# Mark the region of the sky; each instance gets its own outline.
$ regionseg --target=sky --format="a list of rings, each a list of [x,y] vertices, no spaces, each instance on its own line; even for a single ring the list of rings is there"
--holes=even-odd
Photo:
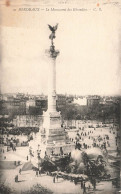
[[[3,13],[4,18],[2,22],[1,30],[2,34],[1,45],[2,50],[1,53],[2,58],[1,67],[1,87],[3,93],[10,92],[14,93],[17,92],[21,92],[35,94],[47,93],[47,85],[49,60],[45,53],[45,49],[49,49],[50,43],[49,37],[50,31],[47,24],[54,25],[59,22],[59,24],[56,35],[56,39],[54,40],[56,49],[60,50],[60,54],[56,60],[56,85],[57,93],[63,93],[85,95],[91,94],[94,95],[114,95],[121,94],[121,81],[120,54],[121,50],[120,45],[121,41],[121,15],[118,9],[110,6],[109,8],[103,8],[102,11],[79,11],[75,12],[69,11],[64,12],[60,11],[56,12],[49,11],[29,12],[16,11],[15,13],[9,8],[3,8],[8,10]]]

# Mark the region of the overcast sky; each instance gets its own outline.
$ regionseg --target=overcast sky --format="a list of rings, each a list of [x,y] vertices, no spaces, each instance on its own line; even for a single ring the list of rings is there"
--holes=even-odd
[[[2,29],[2,72],[2,92],[21,92],[37,94],[43,93],[47,93],[48,65],[49,65],[47,57],[44,50],[49,48],[50,44],[49,36],[50,32],[47,24],[54,25],[59,22],[58,29],[56,35],[56,39],[54,40],[56,48],[60,50],[60,54],[57,58],[56,62],[57,78],[57,93],[65,93],[85,95],[86,94],[113,95],[121,93],[120,84],[121,79],[120,56],[121,50],[120,46],[121,30],[120,26],[121,20],[120,13],[117,8],[112,8],[104,9],[100,12],[89,11],[85,12],[51,12],[42,11],[36,12],[23,12],[17,11],[17,13],[11,16],[11,19],[8,23],[9,17],[3,22]],[[8,10],[10,15],[12,11]]]

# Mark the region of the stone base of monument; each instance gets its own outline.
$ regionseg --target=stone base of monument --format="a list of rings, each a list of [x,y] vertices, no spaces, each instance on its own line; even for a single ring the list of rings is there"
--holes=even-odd
[[[48,143],[42,144],[44,143],[40,143],[40,141],[34,140],[36,141],[31,141],[29,144],[29,145],[31,152],[30,156],[32,164],[36,167],[38,168],[38,165],[41,165],[41,162],[45,160],[43,159],[47,156],[51,160],[52,157],[54,160],[54,157],[59,159],[60,156],[60,159],[63,155],[63,157],[69,155],[70,152],[75,149],[75,144],[71,142],[66,142],[68,143],[62,142],[58,142]],[[39,159],[38,157],[39,155]]]
[[[39,166],[36,164],[41,163],[41,159],[42,161],[47,155],[47,158],[54,158],[54,156],[58,158],[62,156],[67,156],[71,151],[75,149],[75,144],[72,142],[70,142],[66,131],[65,131],[63,127],[61,127],[61,116],[60,112],[55,111],[51,112],[47,111],[43,113],[44,120],[43,122],[43,126],[40,130],[39,134],[37,134],[35,139],[32,142],[31,140],[29,144],[31,155],[31,162],[32,162],[34,166]]]
[[[47,155],[52,155],[52,151],[53,153],[53,155],[59,155],[57,156],[64,154],[69,154],[74,148],[75,150],[75,144],[69,143],[55,143],[55,145],[48,144],[46,147],[46,151]]]
[[[51,112],[47,111],[43,113],[44,120],[43,125],[43,129],[46,134],[46,141],[47,143],[60,142],[66,142],[66,132],[65,132],[63,127],[61,127],[61,116],[60,112],[55,111],[53,112]]]

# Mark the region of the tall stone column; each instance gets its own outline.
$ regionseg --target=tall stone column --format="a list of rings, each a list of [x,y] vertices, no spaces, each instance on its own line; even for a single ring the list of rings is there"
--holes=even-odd
[[[59,52],[60,51],[55,50],[54,46],[51,46],[49,51],[48,49],[46,52],[49,58],[48,71],[48,112],[51,113],[56,112],[56,57],[58,56]]]
[[[56,109],[56,59],[59,54],[59,51],[57,50],[55,50],[55,46],[54,45],[53,40],[55,37],[55,30],[57,29],[57,25],[54,27],[49,26],[50,30],[52,31],[51,35],[49,37],[51,40],[51,45],[49,49],[45,51],[47,56],[49,57],[48,66],[48,109],[43,115],[44,118],[43,123],[43,127],[46,133],[46,139],[45,137],[46,143],[46,145],[53,144],[53,142],[58,142],[58,143],[62,142],[65,143],[65,138],[66,138],[64,129],[61,126],[61,116],[60,112],[57,112]]]
[[[50,129],[56,129],[60,128],[61,124],[61,119],[60,121],[61,116],[59,111],[58,113],[56,110],[56,57],[58,56],[59,52],[57,49],[56,51],[54,45],[51,45],[49,50],[47,50],[45,51],[47,56],[49,57],[48,64],[48,107],[47,111],[43,113],[44,118],[43,127],[46,128],[46,134],[49,133]]]

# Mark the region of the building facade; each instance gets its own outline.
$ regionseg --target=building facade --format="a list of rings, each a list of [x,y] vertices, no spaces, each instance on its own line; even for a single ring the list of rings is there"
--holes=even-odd
[[[40,127],[42,125],[43,119],[40,115],[16,115],[13,120],[13,123],[14,127]]]

